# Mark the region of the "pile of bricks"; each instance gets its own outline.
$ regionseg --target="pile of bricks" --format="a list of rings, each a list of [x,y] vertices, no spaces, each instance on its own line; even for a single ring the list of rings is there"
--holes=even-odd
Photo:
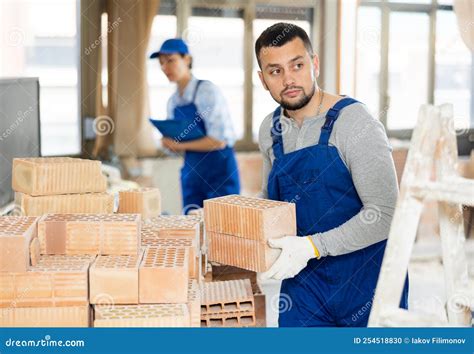
[[[246,279],[210,282],[205,282],[201,283],[201,327],[248,327],[256,325],[254,296],[251,287],[250,280]]]
[[[76,158],[56,157],[54,158],[17,158],[13,159],[12,182],[12,187],[15,192],[15,207],[18,215],[37,216],[48,213],[89,213],[100,214],[113,212],[114,201],[113,196],[106,193],[107,184],[106,178],[101,171],[101,162]]]
[[[284,203],[272,202],[241,205],[243,200],[236,204],[258,228],[250,229],[239,218],[242,229],[229,227],[225,221],[219,227],[222,216],[234,218],[233,214],[220,214],[219,198],[210,201],[211,211],[206,211],[212,227],[206,232],[204,225],[203,209],[193,215],[160,216],[161,206],[159,191],[148,188],[120,192],[120,205],[117,213],[112,213],[112,198],[105,193],[106,183],[100,171],[100,162],[63,158],[41,158],[37,159],[16,159],[14,163],[13,182],[18,204],[24,213],[36,216],[0,216],[0,327],[28,326],[33,327],[147,327],[201,327],[230,326],[243,327],[260,325],[261,305],[264,295],[259,291],[254,272],[235,268],[231,271],[223,271],[222,266],[216,264],[214,280],[211,265],[207,258],[208,249],[207,232],[217,238],[227,236],[248,241],[259,253],[263,244],[268,238],[281,236],[286,230],[278,223],[271,225],[269,215],[284,215],[295,211]],[[237,246],[232,252],[226,244],[227,256],[233,252],[234,259],[250,259]],[[247,268],[257,268],[263,263],[246,261]],[[263,264],[271,260],[265,250]]]
[[[2,216],[0,222],[0,327],[24,326],[41,327],[66,326],[88,327],[90,312],[88,298],[88,269],[95,256],[88,255],[82,256],[40,256],[37,235],[37,217],[17,216]]]
[[[233,195],[204,200],[204,214],[206,234],[209,239],[209,260],[224,264],[258,272],[266,271],[278,257],[281,251],[268,246],[268,239],[281,237],[287,235],[296,235],[296,221],[295,204],[291,203]]]

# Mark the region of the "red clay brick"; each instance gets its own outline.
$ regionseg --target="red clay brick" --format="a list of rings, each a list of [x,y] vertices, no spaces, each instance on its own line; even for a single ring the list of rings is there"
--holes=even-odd
[[[38,237],[34,237],[30,244],[29,250],[30,254],[30,262],[31,266],[35,266],[38,264],[40,257],[40,245]]]
[[[60,213],[64,214],[71,213],[81,213],[102,214],[113,213],[114,201],[113,195],[105,193],[66,194],[62,195],[32,196],[23,193],[15,192],[15,203],[17,208],[26,216],[41,216],[48,213]]]
[[[139,269],[139,299],[140,303],[186,303],[188,298],[189,266],[189,251],[185,248],[175,248],[169,247],[163,248],[151,247],[147,247]]]
[[[190,317],[190,327],[200,327],[201,321],[200,322],[201,310],[201,298],[200,293],[199,286],[196,280],[190,280],[188,290],[188,300],[187,304]]]
[[[18,216],[0,216],[0,272],[23,272],[28,270],[30,263],[30,253],[29,248],[31,240],[37,236],[37,224],[38,218],[34,217]]]
[[[161,195],[158,188],[141,188],[129,190],[119,192],[119,206],[118,213],[126,213],[141,214],[143,220],[159,216],[161,213]]]
[[[256,272],[264,272],[273,264],[280,254],[282,250],[269,247],[267,243],[220,233],[209,231],[207,234],[209,238],[209,247],[208,256],[210,261],[217,262],[226,265],[230,265]]]
[[[201,220],[198,216],[180,215],[161,215],[163,216],[155,217],[145,221],[144,224],[151,227],[155,229],[159,237],[170,237],[191,236],[196,237],[197,244],[201,243],[200,242],[200,236]]]
[[[95,319],[94,322],[94,327],[190,327],[190,322],[189,313],[186,304],[142,304],[138,305],[98,306],[94,306]]]
[[[207,315],[201,315],[201,327],[253,327],[256,325],[256,321],[254,312],[248,311],[250,312],[230,312],[217,314]]]
[[[199,245],[196,244],[196,238],[193,236],[165,237],[159,237],[159,230],[145,224],[142,228],[141,239],[141,243],[143,247],[149,246],[154,247],[172,247],[179,248],[184,247],[189,249],[189,275],[194,279],[198,279],[200,268],[199,270],[200,254]]]
[[[111,255],[107,256],[99,255],[89,269],[90,301],[91,304],[138,304],[139,300],[138,296],[139,292],[138,288],[139,280],[138,271],[141,260],[143,256],[143,251],[138,255],[131,255],[121,256]]]
[[[37,265],[31,268],[26,272],[6,272],[0,273],[0,307],[37,307],[60,306],[72,306],[88,304],[88,268],[95,257],[86,255],[82,256],[70,256],[58,255],[56,256],[41,256]]]
[[[277,238],[286,235],[296,235],[296,221],[295,204],[284,202],[258,198],[245,197],[240,195],[229,195],[227,196],[210,199],[204,201],[204,210],[206,231],[229,235],[264,242],[271,238]]]
[[[43,328],[48,327],[88,327],[90,323],[90,312],[89,305],[59,307],[30,307],[16,308],[12,307],[8,308],[0,308],[0,327],[39,327]]]
[[[296,234],[296,225],[295,204],[277,201],[233,195],[204,200],[206,236],[209,240],[209,260],[258,272],[266,271],[278,257],[281,251],[278,249],[270,248],[267,243],[268,239]]]
[[[226,281],[208,282],[200,284],[201,298],[201,316],[206,315],[219,314],[231,312],[254,312],[254,300],[251,285],[249,279],[243,279],[239,280],[232,280]]]
[[[78,254],[126,255],[134,255],[138,254],[140,248],[141,226],[141,217],[137,214],[46,214],[38,221],[38,236],[40,241],[42,254],[65,254],[69,255]]]
[[[73,194],[95,192],[105,192],[107,187],[106,177],[101,173],[101,162],[97,161],[64,157],[54,157],[52,158],[16,158],[13,160],[12,183],[13,190],[35,196],[44,195],[67,194]]]

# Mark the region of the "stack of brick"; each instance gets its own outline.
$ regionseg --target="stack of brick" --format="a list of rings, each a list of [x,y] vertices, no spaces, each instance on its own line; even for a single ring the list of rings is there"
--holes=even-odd
[[[161,216],[149,219],[143,223],[142,239],[143,237],[142,245],[156,245],[157,240],[162,239],[167,239],[171,238],[188,240],[192,243],[193,248],[190,252],[190,266],[189,268],[193,278],[201,282],[202,274],[202,242],[203,238],[202,236],[203,222],[202,217],[195,215],[173,215],[171,216]]]
[[[13,160],[12,181],[12,187],[15,192],[15,206],[17,214],[28,216],[40,216],[47,213],[89,213],[100,214],[113,212],[113,196],[106,193],[107,183],[106,178],[101,171],[101,162],[75,158],[59,157],[57,158],[17,158]]]
[[[235,280],[211,282],[205,282],[200,284],[201,290],[201,327],[250,327],[256,325],[254,296],[253,295],[250,280],[245,279]]]
[[[37,217],[5,216],[0,218],[0,327],[50,327],[67,326],[88,327],[90,315],[88,297],[88,267],[96,256],[40,256],[37,235]]]
[[[224,264],[258,272],[266,271],[278,257],[281,251],[278,249],[270,248],[267,243],[270,238],[278,238],[287,235],[296,235],[296,221],[295,204],[291,203],[233,195],[204,200],[204,211],[206,234],[209,239],[209,260]]]
[[[147,188],[132,189],[119,192],[119,204],[118,213],[125,213],[140,214],[143,221],[161,215],[161,195],[158,188]]]

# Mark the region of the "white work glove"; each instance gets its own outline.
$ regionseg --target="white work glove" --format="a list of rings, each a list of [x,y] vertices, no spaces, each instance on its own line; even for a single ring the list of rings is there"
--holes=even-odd
[[[309,236],[304,237],[294,236],[286,236],[281,238],[268,240],[268,244],[273,248],[281,248],[282,251],[279,257],[267,272],[262,273],[260,278],[264,280],[272,278],[277,280],[281,280],[294,277],[296,275],[305,267],[310,259],[318,257],[319,259],[319,253]]]

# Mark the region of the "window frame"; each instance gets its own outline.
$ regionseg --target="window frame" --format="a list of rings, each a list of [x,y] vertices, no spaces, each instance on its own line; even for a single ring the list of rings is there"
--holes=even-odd
[[[434,104],[434,100],[436,69],[435,57],[436,53],[436,35],[437,13],[439,10],[450,11],[454,11],[453,5],[442,5],[437,3],[437,0],[432,0],[431,4],[415,3],[395,3],[388,0],[381,0],[377,2],[369,0],[360,0],[360,7],[375,7],[380,9],[381,13],[381,60],[379,82],[379,107],[389,107],[390,98],[388,94],[389,67],[388,66],[390,15],[393,12],[407,12],[424,13],[429,16],[429,43],[428,68],[429,72],[428,79],[428,104]],[[472,53],[471,76],[471,91],[470,114],[471,128],[457,136],[459,155],[468,155],[474,147],[474,56]],[[411,140],[413,129],[391,130],[387,129],[387,109],[381,109],[381,113],[380,120],[386,129],[388,137],[405,140]]]

